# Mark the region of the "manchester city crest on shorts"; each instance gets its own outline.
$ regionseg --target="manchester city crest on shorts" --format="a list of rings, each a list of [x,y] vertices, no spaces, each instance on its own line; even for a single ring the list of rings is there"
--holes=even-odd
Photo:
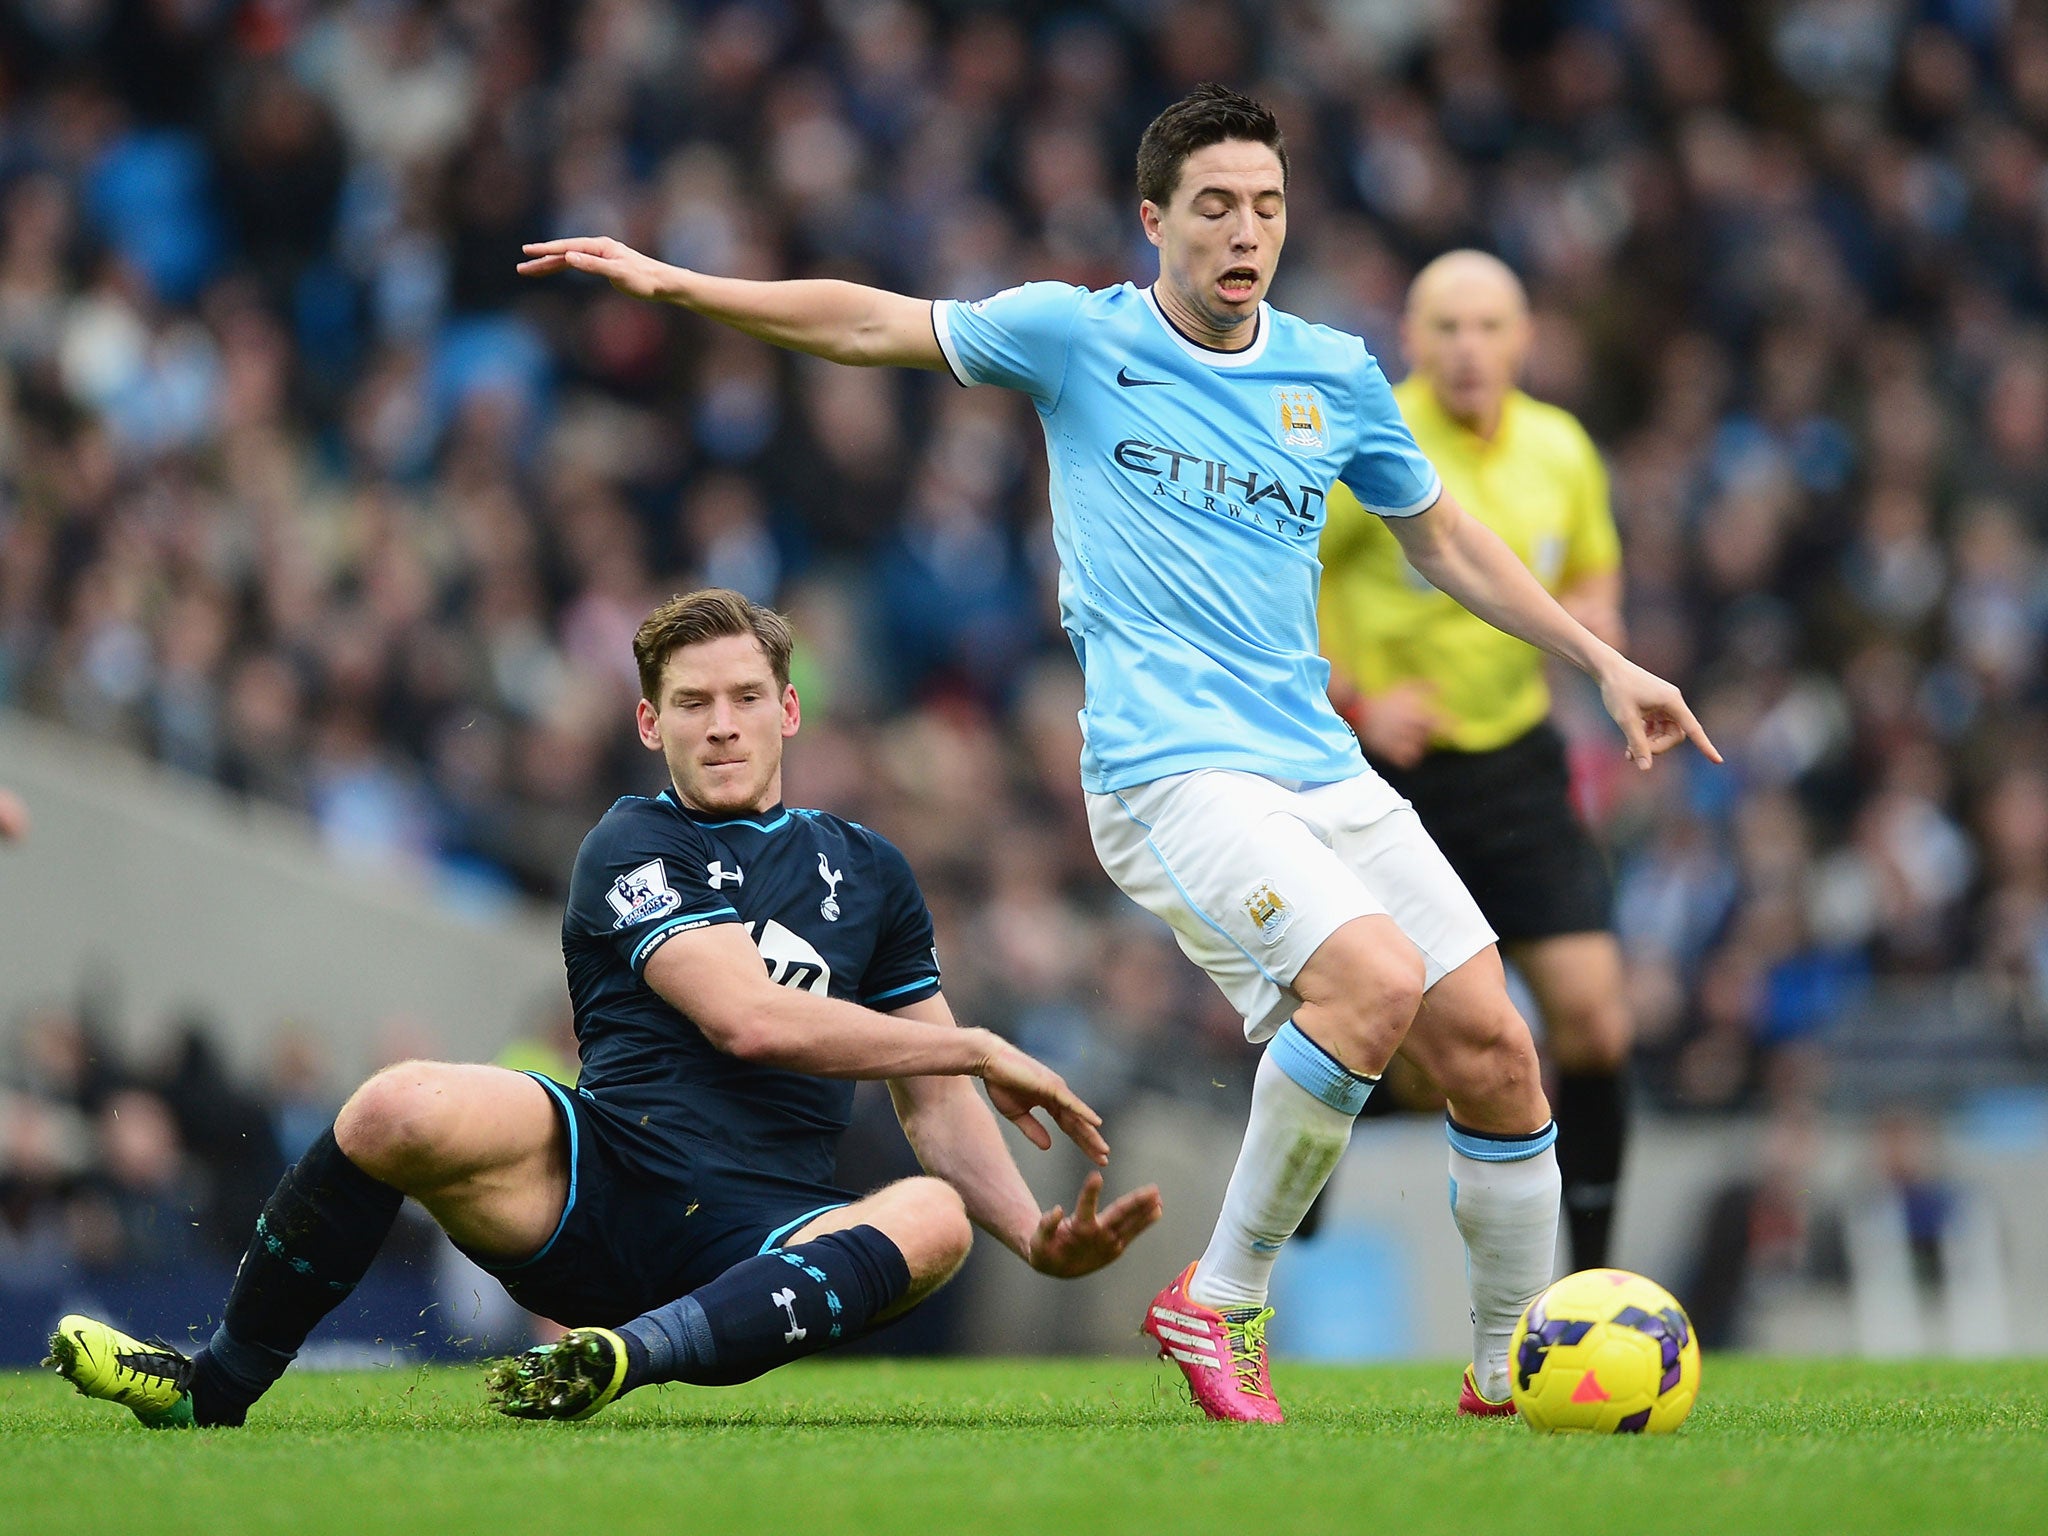
[[[1241,904],[1258,930],[1262,941],[1268,945],[1274,944],[1282,937],[1294,918],[1294,909],[1274,888],[1269,880],[1260,880],[1242,899]]]
[[[1305,453],[1322,451],[1327,445],[1326,425],[1318,391],[1310,385],[1280,385],[1271,390],[1277,411],[1277,433],[1282,445],[1292,451]]]
[[[655,859],[615,879],[606,897],[608,903],[618,915],[613,928],[620,929],[671,913],[681,904],[681,895],[669,885],[662,860]]]

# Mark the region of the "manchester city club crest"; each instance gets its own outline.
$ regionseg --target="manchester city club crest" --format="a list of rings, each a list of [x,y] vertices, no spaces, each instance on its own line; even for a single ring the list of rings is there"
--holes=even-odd
[[[1273,387],[1272,395],[1276,403],[1279,440],[1285,448],[1298,452],[1320,451],[1327,446],[1325,419],[1318,392],[1314,387],[1302,385],[1282,385]]]
[[[1245,894],[1240,903],[1258,932],[1263,943],[1269,945],[1276,943],[1284,934],[1293,921],[1294,910],[1290,903],[1276,891],[1270,880],[1261,879]]]

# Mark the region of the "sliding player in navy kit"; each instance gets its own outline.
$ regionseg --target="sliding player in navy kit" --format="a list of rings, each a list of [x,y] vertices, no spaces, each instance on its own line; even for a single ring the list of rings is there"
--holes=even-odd
[[[409,1193],[525,1307],[574,1326],[564,1338],[492,1368],[487,1389],[501,1411],[524,1418],[581,1418],[648,1382],[734,1383],[852,1338],[915,1305],[957,1271],[978,1223],[1043,1273],[1075,1277],[1110,1263],[1160,1212],[1156,1187],[1132,1192],[1098,1211],[1099,1173],[1086,1180],[1073,1212],[1039,1211],[971,1079],[1042,1149],[1052,1145],[1039,1108],[1099,1164],[1108,1158],[1097,1117],[1053,1072],[985,1030],[957,1028],[943,999],[929,913],[904,858],[881,837],[832,815],[781,806],[782,744],[801,724],[785,621],[736,593],[711,590],[672,599],[636,635],[642,742],[665,755],[671,781],[657,797],[620,799],[583,843],[572,880],[562,936],[583,1066],[577,1089],[497,1067],[411,1062],[373,1076],[271,1196],[214,1336],[192,1360],[80,1316],[60,1323],[51,1362],[86,1395],[125,1403],[151,1426],[239,1424],[317,1324],[359,1281]],[[831,1184],[836,1139],[849,1120],[854,1079],[885,1079],[926,1175],[864,1195]]]

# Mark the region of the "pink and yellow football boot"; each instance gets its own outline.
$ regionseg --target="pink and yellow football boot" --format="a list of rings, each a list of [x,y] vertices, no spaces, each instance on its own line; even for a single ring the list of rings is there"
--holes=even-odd
[[[1485,1398],[1478,1390],[1473,1369],[1469,1364],[1464,1372],[1458,1407],[1458,1414],[1483,1417],[1515,1416],[1517,1409],[1512,1397],[1498,1402]]]
[[[1265,1326],[1273,1314],[1271,1308],[1221,1312],[1192,1300],[1187,1292],[1197,1265],[1192,1263],[1150,1303],[1141,1329],[1158,1344],[1161,1357],[1174,1360],[1182,1369],[1194,1401],[1210,1419],[1272,1424],[1284,1422],[1284,1414],[1274,1396],[1268,1372]]]

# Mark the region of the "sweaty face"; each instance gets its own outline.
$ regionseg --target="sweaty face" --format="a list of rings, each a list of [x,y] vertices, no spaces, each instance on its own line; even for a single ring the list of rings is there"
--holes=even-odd
[[[1148,237],[1160,249],[1162,282],[1176,320],[1194,320],[1206,333],[1196,338],[1214,345],[1248,345],[1252,335],[1247,327],[1270,286],[1286,234],[1284,178],[1279,158],[1269,146],[1253,141],[1229,140],[1194,151],[1183,163],[1178,184],[1164,209],[1148,200],[1140,208]]]
[[[1430,380],[1444,408],[1461,421],[1490,431],[1505,397],[1518,378],[1527,355],[1531,329],[1525,300],[1512,274],[1489,258],[1461,262],[1448,258],[1419,277],[1404,320],[1404,346],[1412,366]]]
[[[799,728],[800,716],[795,688],[777,683],[764,649],[752,635],[723,637],[675,649],[664,664],[659,700],[639,702],[637,720],[643,744],[662,751],[679,795],[688,807],[718,816],[769,808],[780,799],[783,742]]]

